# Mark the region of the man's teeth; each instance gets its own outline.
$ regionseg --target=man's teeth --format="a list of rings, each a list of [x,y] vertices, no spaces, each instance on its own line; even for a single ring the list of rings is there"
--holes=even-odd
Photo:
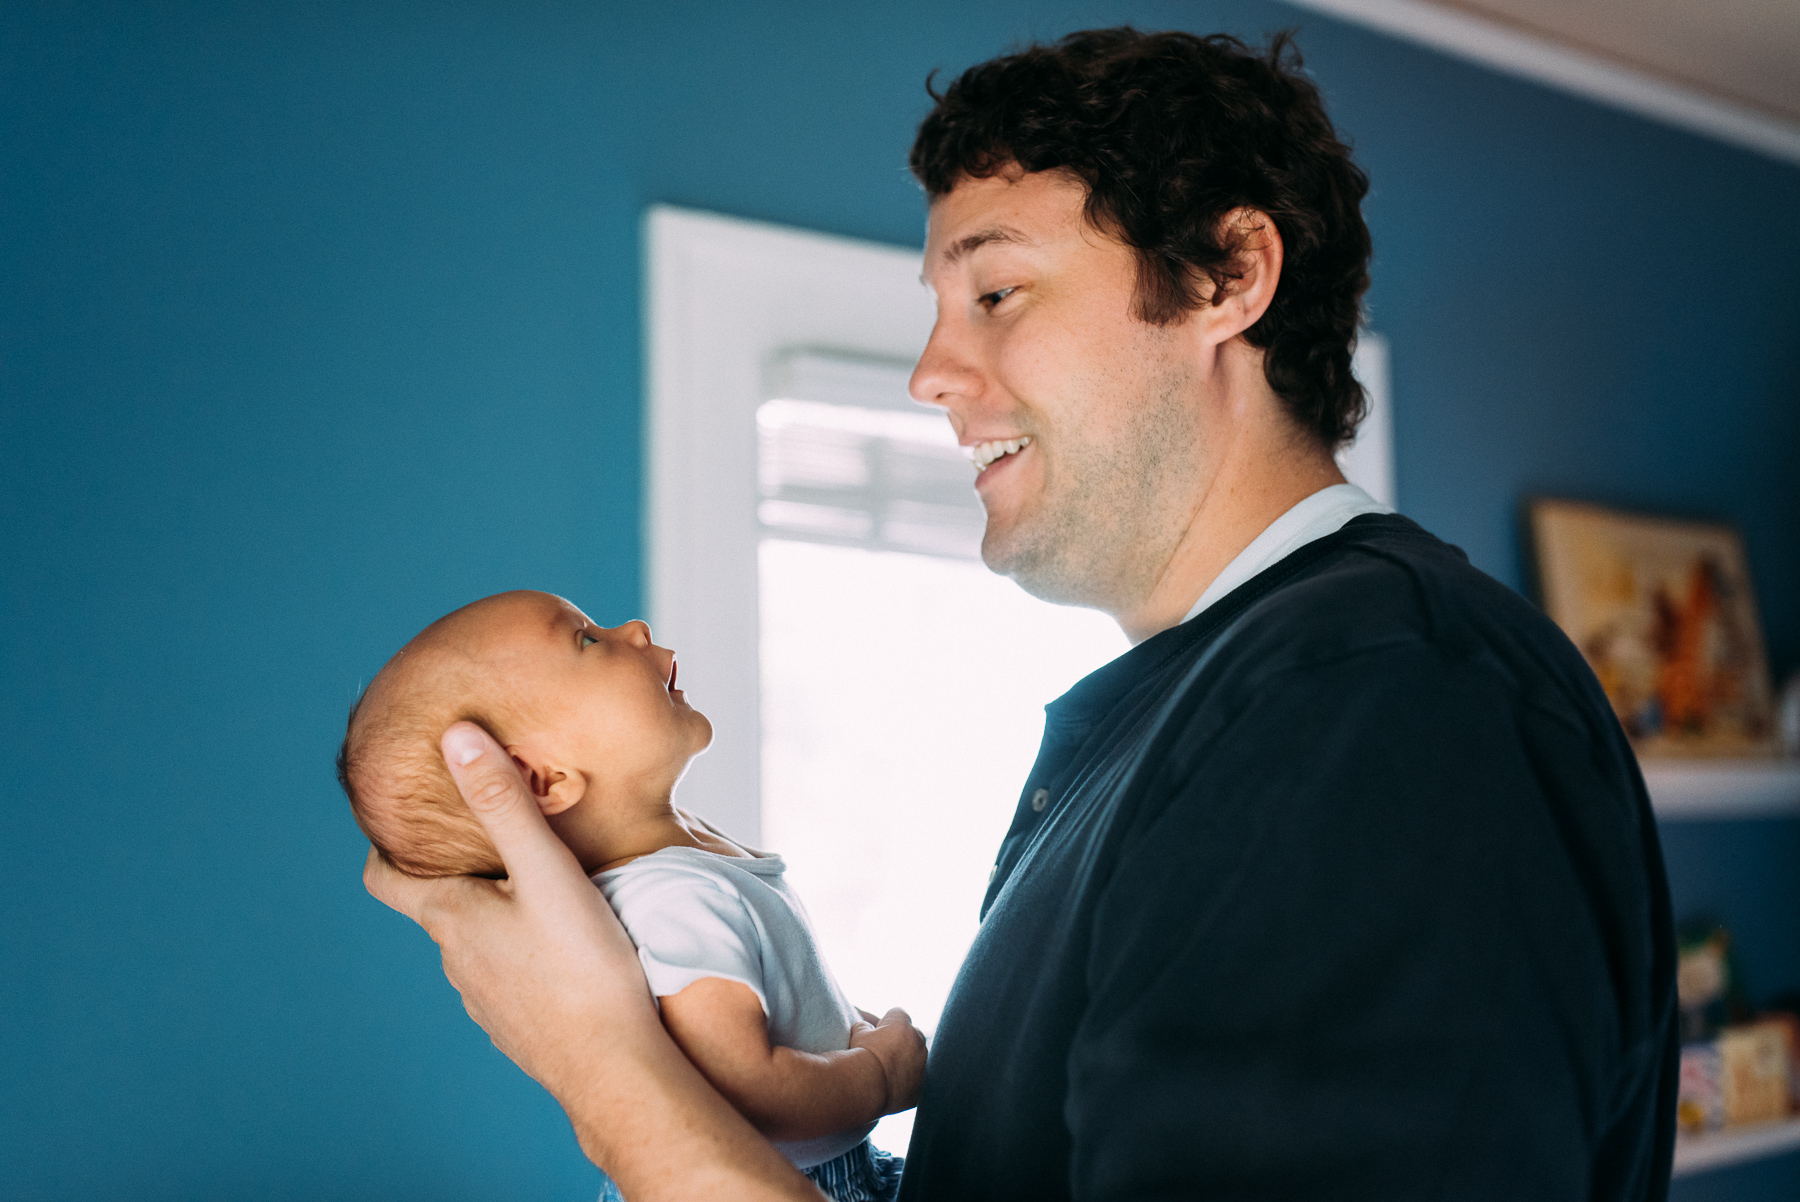
[[[1030,436],[1020,438],[987,442],[975,445],[971,450],[971,456],[978,473],[1006,454],[1014,453],[1031,443]]]

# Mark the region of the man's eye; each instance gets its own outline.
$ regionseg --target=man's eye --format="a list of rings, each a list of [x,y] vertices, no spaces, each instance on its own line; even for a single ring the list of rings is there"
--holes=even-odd
[[[584,631],[579,634],[579,646],[584,649],[588,646],[597,643],[599,640],[590,633]]]
[[[1014,287],[1007,287],[986,294],[980,297],[978,303],[990,310],[1018,289]]]

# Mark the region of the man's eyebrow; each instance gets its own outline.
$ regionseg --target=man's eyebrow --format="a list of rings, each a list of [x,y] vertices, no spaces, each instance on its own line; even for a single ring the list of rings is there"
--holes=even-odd
[[[1034,242],[1022,232],[1012,227],[1004,226],[995,226],[969,234],[946,247],[940,261],[947,266],[955,263],[981,246],[997,243],[1030,245]]]

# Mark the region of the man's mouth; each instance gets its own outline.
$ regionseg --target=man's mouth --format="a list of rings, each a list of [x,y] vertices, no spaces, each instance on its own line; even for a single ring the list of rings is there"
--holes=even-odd
[[[978,474],[1003,457],[1020,451],[1031,443],[1029,435],[1019,438],[979,443],[970,448],[971,459]]]

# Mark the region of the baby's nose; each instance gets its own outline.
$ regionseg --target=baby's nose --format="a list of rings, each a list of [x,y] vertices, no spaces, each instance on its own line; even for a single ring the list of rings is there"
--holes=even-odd
[[[635,644],[639,646],[649,646],[652,641],[652,632],[647,623],[639,619],[634,619],[623,624],[618,628],[619,632]]]

